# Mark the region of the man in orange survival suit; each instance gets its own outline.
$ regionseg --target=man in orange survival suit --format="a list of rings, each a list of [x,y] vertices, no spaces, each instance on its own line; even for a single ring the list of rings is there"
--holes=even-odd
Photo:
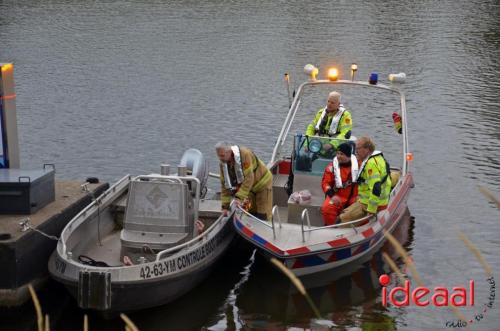
[[[322,188],[325,193],[325,200],[321,209],[325,225],[332,225],[337,223],[337,218],[344,208],[355,202],[358,192],[356,182],[353,183],[353,178],[357,179],[358,165],[357,158],[352,153],[352,147],[347,143],[343,143],[338,146],[336,154],[333,160],[325,169],[322,179]]]
[[[226,213],[233,198],[236,204],[244,206],[250,203],[249,212],[261,219],[270,220],[272,215],[272,175],[263,162],[249,149],[243,146],[232,146],[225,142],[220,142],[215,145],[216,152],[220,162],[220,177],[222,188],[221,192],[222,210]]]

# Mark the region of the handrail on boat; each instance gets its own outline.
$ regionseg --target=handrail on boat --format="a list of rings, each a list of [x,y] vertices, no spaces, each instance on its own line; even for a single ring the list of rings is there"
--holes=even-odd
[[[213,228],[215,228],[225,217],[230,218],[232,214],[232,213],[227,216],[221,215],[209,228],[204,231],[199,235],[188,241],[178,246],[172,247],[164,250],[157,253],[155,261],[158,261],[164,257],[164,255],[168,254],[174,251],[178,251],[193,244],[193,243],[197,242],[201,240],[205,237],[209,235]]]
[[[312,80],[302,83],[298,88],[294,98],[275,144],[270,161],[268,162],[268,166],[275,163],[280,153],[297,112],[301,102],[301,98],[304,92],[304,88],[307,86],[320,85],[353,85],[371,88],[383,89],[398,94],[400,97],[400,108],[403,126],[402,127],[403,151],[403,159],[402,176],[405,176],[409,170],[409,161],[407,158],[409,151],[408,137],[407,120],[405,96],[404,93],[397,88],[383,84],[379,84],[373,85],[363,81],[340,80],[336,81],[322,80]]]
[[[343,223],[337,224],[318,227],[311,227],[310,223],[310,219],[308,209],[304,209],[302,212],[301,217],[301,225],[302,241],[305,242],[305,232],[310,232],[327,229],[332,228],[337,228],[342,226],[351,225],[355,232],[357,233],[357,231],[355,227],[354,228],[354,224],[369,220],[373,218],[376,219],[376,216],[369,215],[359,219]],[[304,229],[304,219],[308,220],[307,221],[308,229]]]
[[[305,229],[304,232],[309,232],[326,229],[331,228],[336,228],[347,225],[351,225],[365,221],[372,219],[370,218],[375,218],[376,220],[376,216],[370,215],[368,215],[364,217],[359,219],[343,223],[336,224],[318,227],[311,228],[309,229]],[[353,229],[356,231],[356,230],[354,227]]]
[[[278,221],[280,229],[282,226],[282,224],[279,212],[278,205],[274,205],[272,209],[272,216],[271,221],[273,233],[273,238],[276,239],[276,234],[275,232],[274,221],[275,216],[276,214]]]
[[[311,228],[309,212],[307,208],[306,208],[302,211],[301,216],[301,227],[302,237],[302,241],[305,242],[304,219],[304,217],[307,221],[307,224],[310,230],[310,228]]]
[[[310,218],[308,209],[303,209],[301,216],[301,225],[302,241],[305,242],[305,232],[310,232],[327,229],[333,228],[338,228],[343,226],[350,225],[357,234],[358,230],[352,225],[373,219],[377,220],[377,216],[368,215],[359,219],[343,223],[324,226],[318,227],[312,227],[310,223]],[[273,238],[276,239],[274,223],[274,216],[277,215],[279,223],[280,228],[282,227],[282,223],[279,214],[278,206],[276,204],[272,210],[273,216],[271,220],[271,225],[268,221],[264,221],[256,217],[240,207],[232,208],[234,211],[238,210],[251,218],[272,229],[273,233]],[[304,230],[304,219],[306,219],[308,228]],[[231,207],[233,204],[231,202]]]
[[[232,209],[240,211],[240,212],[245,214],[249,217],[259,222],[267,227],[271,228],[272,229],[273,227],[274,226],[267,221],[268,220],[264,221],[253,215],[247,211],[240,207],[236,207],[234,208],[230,208]],[[231,202],[231,206],[233,205]],[[281,225],[280,226],[281,228]]]
[[[78,220],[90,210],[96,206],[98,211],[99,209],[107,206],[105,203],[107,202],[106,198],[110,193],[115,192],[118,188],[123,189],[126,187],[132,178],[131,175],[127,174],[110,187],[104,192],[100,196],[96,197],[93,201],[82,210],[66,225],[61,234],[58,245],[61,244],[61,250],[60,255],[64,257],[69,258],[67,255],[67,248],[65,243],[67,239],[68,232]],[[124,185],[126,180],[128,182]],[[80,223],[75,225],[78,226]]]

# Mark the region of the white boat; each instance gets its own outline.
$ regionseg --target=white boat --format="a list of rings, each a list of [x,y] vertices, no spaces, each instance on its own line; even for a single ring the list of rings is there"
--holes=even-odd
[[[71,220],[64,229],[49,263],[49,270],[52,277],[66,286],[81,308],[97,310],[106,313],[129,311],[165,304],[186,293],[205,279],[217,260],[222,256],[234,236],[230,219],[221,214],[220,201],[203,199],[208,177],[208,166],[201,152],[190,148],[184,153],[177,174],[170,175],[167,167],[163,167],[162,173],[135,177],[127,175],[111,187]],[[203,230],[196,226],[196,220],[201,220],[205,226]]]
[[[392,232],[400,220],[406,209],[410,190],[414,186],[410,165],[412,155],[409,150],[405,95],[398,86],[390,86],[379,83],[373,79],[369,82],[353,80],[356,67],[352,68],[351,80],[338,80],[334,77],[321,80],[316,78],[318,69],[309,64],[306,69],[311,78],[299,86],[293,99],[277,140],[268,167],[273,175],[273,216],[271,222],[259,219],[239,208],[233,216],[233,224],[238,234],[259,249],[268,258],[274,257],[281,261],[298,276],[308,275],[334,268],[350,263],[378,250],[385,240],[383,231]],[[390,93],[396,99],[395,108],[400,114],[402,122],[402,132],[399,136],[390,125],[370,128],[374,131],[385,129],[391,130],[399,147],[400,166],[390,170],[400,172],[400,178],[393,186],[387,208],[378,212],[375,217],[367,217],[340,225],[324,226],[320,210],[325,197],[321,187],[321,177],[325,168],[332,160],[332,156],[323,156],[319,151],[322,144],[333,139],[314,136],[304,137],[302,133],[290,134],[294,120],[306,111],[309,121],[313,115],[310,108],[305,107],[306,93],[323,86],[351,89],[357,93],[366,92],[377,95],[381,92]],[[296,192],[307,189],[311,192],[310,202],[298,204],[288,198],[292,190]],[[370,117],[381,116],[391,117],[391,113],[384,112],[385,108],[370,112]],[[304,152],[304,139],[308,139],[309,152]],[[301,123],[299,128],[305,128],[308,123]],[[337,139],[339,143],[353,141]],[[356,114],[357,118],[364,115]],[[355,126],[352,131],[357,132]]]

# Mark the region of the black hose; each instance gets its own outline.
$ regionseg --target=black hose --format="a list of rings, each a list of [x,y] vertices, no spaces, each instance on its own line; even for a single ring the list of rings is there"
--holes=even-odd
[[[78,258],[79,262],[86,265],[100,267],[111,267],[105,262],[101,261],[97,261],[85,255],[80,255]]]

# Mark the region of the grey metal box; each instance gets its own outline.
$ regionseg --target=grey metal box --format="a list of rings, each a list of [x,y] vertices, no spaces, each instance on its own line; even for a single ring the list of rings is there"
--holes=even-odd
[[[32,214],[55,200],[55,182],[54,184],[55,170],[52,168],[45,168],[41,170],[5,169],[0,169],[0,214]]]

